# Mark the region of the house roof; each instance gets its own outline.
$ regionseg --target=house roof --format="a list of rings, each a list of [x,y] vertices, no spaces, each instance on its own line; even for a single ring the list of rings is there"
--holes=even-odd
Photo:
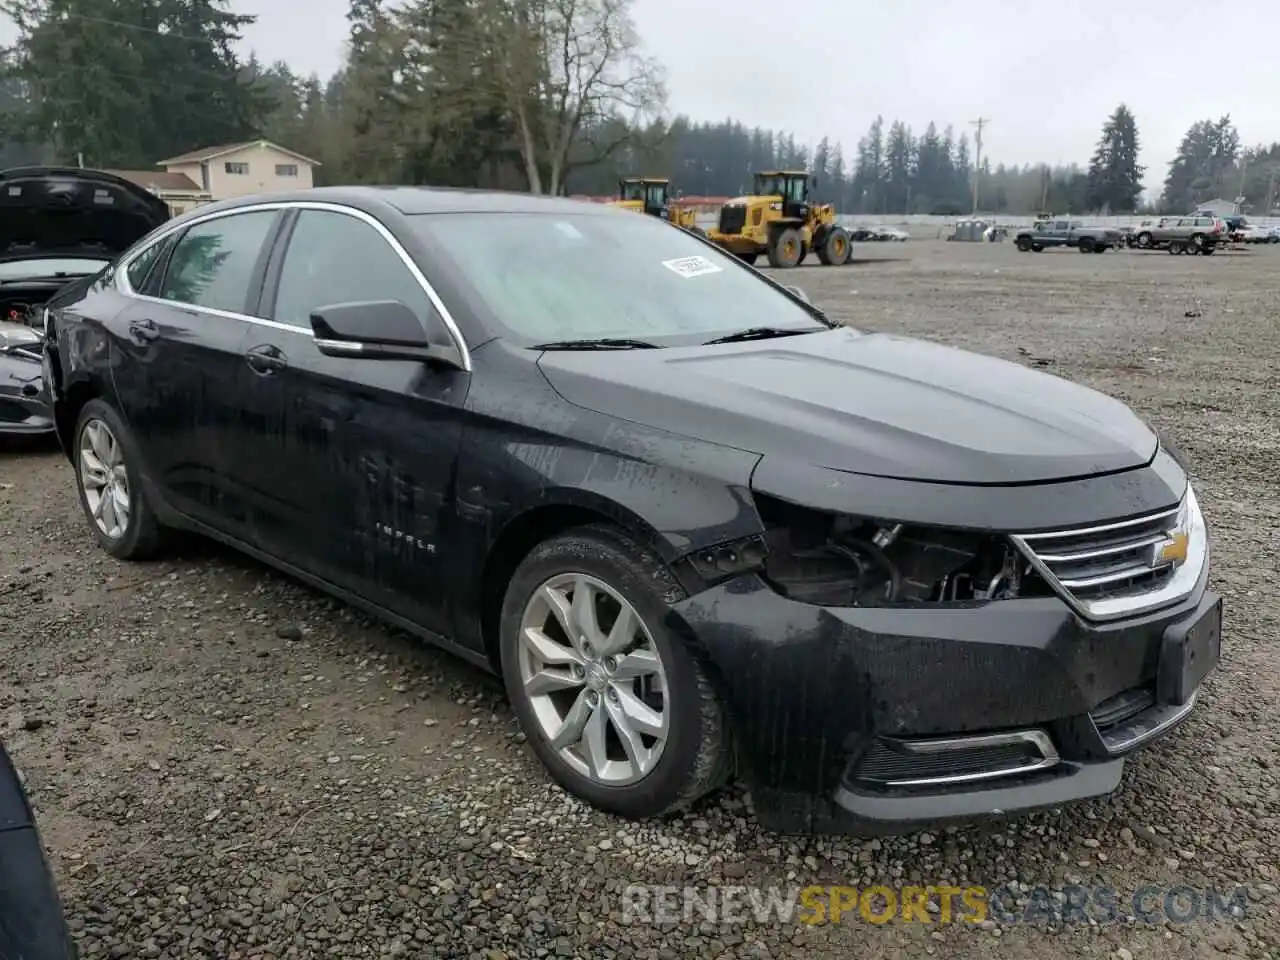
[[[251,147],[257,146],[268,147],[303,161],[314,166],[321,166],[318,161],[264,139],[258,139],[240,142],[206,147],[156,162],[158,166],[163,166],[206,161]]]
[[[208,193],[185,174],[162,171],[140,170],[124,170],[116,169],[106,171],[156,193],[177,192],[206,195]]]

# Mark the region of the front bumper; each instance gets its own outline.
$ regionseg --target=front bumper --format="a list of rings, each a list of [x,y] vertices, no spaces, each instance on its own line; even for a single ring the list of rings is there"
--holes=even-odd
[[[706,231],[707,239],[728,252],[739,256],[757,254],[761,251],[761,245],[749,235],[744,233],[728,234],[721,233],[717,228],[711,228]]]
[[[1180,705],[1158,702],[1157,689],[1165,637],[1213,610],[1221,600],[1205,588],[1205,572],[1189,598],[1156,612],[1107,623],[1085,622],[1056,597],[926,608],[823,608],[788,600],[752,574],[721,584],[676,605],[671,624],[711,666],[733,719],[739,766],[763,826],[779,832],[900,833],[930,824],[1047,807],[1112,792],[1119,783],[1125,756],[1173,729],[1191,712],[1195,696]]]

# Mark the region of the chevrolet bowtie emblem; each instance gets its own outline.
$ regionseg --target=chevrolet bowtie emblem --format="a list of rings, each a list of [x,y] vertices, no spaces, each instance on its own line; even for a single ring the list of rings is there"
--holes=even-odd
[[[1175,532],[1169,538],[1154,545],[1150,565],[1155,568],[1171,565],[1177,566],[1186,561],[1188,553],[1189,535],[1184,532]]]

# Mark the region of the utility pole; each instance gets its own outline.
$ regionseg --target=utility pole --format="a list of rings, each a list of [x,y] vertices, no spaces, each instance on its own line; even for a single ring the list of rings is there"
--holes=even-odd
[[[975,138],[975,160],[973,190],[973,214],[977,215],[979,204],[979,184],[981,173],[983,138],[983,131],[986,124],[990,122],[989,118],[980,117],[970,122],[976,129]]]
[[[1234,213],[1239,214],[1242,212],[1242,207],[1244,199],[1246,179],[1249,162],[1249,154],[1246,150],[1242,157],[1241,163],[1239,187],[1234,201],[1235,205]]]
[[[1273,165],[1270,170],[1269,174],[1268,187],[1264,208],[1262,212],[1262,216],[1269,217],[1275,204],[1276,192],[1277,167]]]

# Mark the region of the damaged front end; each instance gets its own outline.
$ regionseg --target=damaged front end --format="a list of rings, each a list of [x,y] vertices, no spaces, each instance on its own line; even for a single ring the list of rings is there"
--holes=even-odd
[[[755,501],[766,532],[767,557],[761,575],[786,598],[822,606],[846,607],[949,603],[1008,599],[1019,596],[1023,577],[1034,573],[1006,537],[879,521],[800,507],[758,494]]]
[[[1118,784],[1124,755],[1178,725],[1195,701],[1176,703],[1157,695],[1158,666],[1170,641],[1214,613],[1219,598],[1205,590],[1207,564],[1192,572],[1193,586],[1155,607],[1138,602],[1161,588],[1146,566],[1153,522],[1174,524],[1184,513],[1156,500],[1153,512],[1114,525],[1117,529],[1082,528],[1070,543],[1110,570],[1107,589],[1134,604],[1131,616],[1091,619],[1050,567],[1016,535],[997,528],[897,521],[804,506],[756,490],[753,494],[762,533],[688,558],[702,587],[674,609],[677,626],[715,667],[737,725],[740,765],[762,822],[779,831],[899,832],[928,823],[1050,806],[1112,791]],[[995,516],[1007,491],[989,487],[983,516]],[[1078,498],[1090,491],[1083,481],[1040,492]],[[1062,516],[1049,507],[1039,530]],[[1183,504],[1195,504],[1183,476]],[[936,486],[935,496],[946,497],[951,488]],[[920,513],[941,513],[936,501]]]

